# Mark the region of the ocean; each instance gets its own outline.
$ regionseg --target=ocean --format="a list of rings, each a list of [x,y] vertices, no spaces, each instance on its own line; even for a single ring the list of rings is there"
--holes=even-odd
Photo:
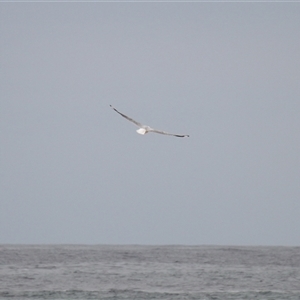
[[[174,245],[166,246],[114,245],[0,245],[0,299],[121,299],[204,299],[224,300],[235,299],[275,299],[282,300],[287,299],[300,300],[300,247],[262,247],[228,246],[186,246]]]

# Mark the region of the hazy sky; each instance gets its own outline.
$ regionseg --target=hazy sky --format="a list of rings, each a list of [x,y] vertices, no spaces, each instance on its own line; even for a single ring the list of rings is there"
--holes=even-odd
[[[1,131],[0,243],[175,244],[264,245],[300,245],[300,3],[120,3],[0,3],[1,59]],[[190,134],[190,138],[180,138],[151,134],[142,136],[134,132],[137,128],[110,109],[109,104],[139,121],[159,129],[177,133]]]

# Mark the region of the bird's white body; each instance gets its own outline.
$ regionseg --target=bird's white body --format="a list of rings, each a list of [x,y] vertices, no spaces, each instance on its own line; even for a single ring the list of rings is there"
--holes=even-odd
[[[154,129],[146,125],[144,125],[136,121],[120,112],[111,105],[110,106],[111,108],[123,117],[132,122],[140,128],[137,130],[136,130],[138,134],[144,135],[148,133],[149,132],[160,133],[158,134],[169,135],[179,137],[189,137],[189,135],[184,135],[174,134],[159,130]]]
[[[137,131],[136,129],[137,133],[138,133],[142,135],[146,134],[147,133],[149,132],[144,128],[139,128]]]

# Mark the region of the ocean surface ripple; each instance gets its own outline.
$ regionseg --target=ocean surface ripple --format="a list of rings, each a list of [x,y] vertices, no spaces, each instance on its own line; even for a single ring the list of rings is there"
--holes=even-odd
[[[261,247],[215,246],[148,246],[130,245],[126,246],[106,245],[0,245],[0,299],[10,298],[15,299],[139,299],[213,299],[217,300],[260,299],[300,300],[300,247]]]

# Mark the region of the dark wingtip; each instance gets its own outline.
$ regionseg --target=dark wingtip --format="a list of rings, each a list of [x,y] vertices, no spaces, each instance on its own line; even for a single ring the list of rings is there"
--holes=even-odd
[[[189,137],[189,135],[175,135],[173,136],[184,138],[185,137]]]

